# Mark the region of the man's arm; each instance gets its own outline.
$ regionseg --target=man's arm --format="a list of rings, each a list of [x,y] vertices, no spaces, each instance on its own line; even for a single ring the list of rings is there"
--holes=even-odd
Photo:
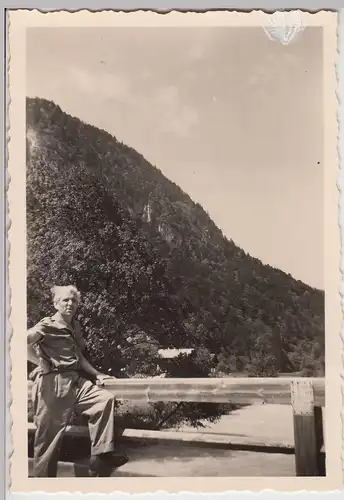
[[[34,329],[32,329],[28,331],[27,338],[27,360],[36,365],[39,365],[39,358],[33,345],[40,341],[43,337],[43,335],[38,331]]]
[[[83,353],[85,350],[86,345],[80,323],[76,320],[74,323],[74,338],[78,348],[79,356],[80,367],[87,373],[95,377],[101,374],[89,363],[89,361],[85,357]]]
[[[33,328],[29,330],[27,336],[27,341],[28,345],[32,345],[40,341],[43,337],[42,333],[41,333],[36,329]]]
[[[104,385],[104,380],[109,378],[113,379],[115,377],[104,374],[95,369],[82,354],[80,356],[79,354],[80,365],[83,370],[87,373],[94,377],[95,377],[97,386],[98,385]]]
[[[74,328],[74,336],[76,343],[78,347],[79,355],[79,360],[81,369],[90,375],[96,378],[97,385],[102,385],[105,378],[114,378],[107,375],[103,374],[93,367],[83,354],[83,351],[85,351],[86,344],[84,339],[82,330],[80,325],[78,321],[75,321]]]
[[[95,377],[102,375],[101,373],[92,366],[84,356],[85,355],[81,354],[79,356],[80,361],[80,365],[83,370],[89,374]]]
[[[28,361],[29,361],[35,365],[39,365],[39,359],[33,345],[32,344],[28,344],[27,349],[27,357]]]

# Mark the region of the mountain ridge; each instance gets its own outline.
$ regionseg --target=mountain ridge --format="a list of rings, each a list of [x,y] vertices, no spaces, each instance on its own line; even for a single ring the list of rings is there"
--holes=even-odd
[[[71,240],[71,247],[78,241],[83,257],[79,260],[87,259],[86,240],[90,240],[101,264],[103,257],[96,238],[91,233],[90,218],[101,231],[101,243],[111,257],[104,275],[108,281],[114,276],[119,277],[124,296],[146,301],[147,307],[141,306],[145,320],[134,315],[133,324],[158,336],[161,343],[165,339],[150,324],[149,316],[161,314],[165,332],[171,328],[168,338],[180,337],[176,347],[192,345],[201,337],[206,348],[227,359],[240,353],[243,365],[252,363],[251,354],[260,351],[256,344],[260,332],[268,337],[260,358],[271,355],[269,344],[276,343],[273,358],[279,357],[283,351],[295,369],[304,364],[301,351],[307,351],[308,365],[314,364],[312,349],[320,352],[320,358],[324,357],[324,292],[303,282],[247,253],[224,235],[200,204],[164,175],[162,171],[148,162],[142,155],[110,134],[65,113],[54,102],[37,98],[27,98],[28,202],[28,220],[29,248],[36,247],[40,258],[33,251],[29,257],[29,297],[35,296],[35,300],[29,300],[29,309],[35,318],[43,303],[30,287],[31,278],[37,284],[40,264],[52,280],[62,276],[58,267],[50,274],[34,241],[39,241],[48,247],[55,265],[62,260],[55,255],[47,236],[42,238],[38,225],[33,219],[34,212],[42,220],[43,226],[55,228],[55,244],[64,232]],[[84,224],[84,230],[62,228],[63,224],[68,225],[67,211],[70,215],[73,202]],[[115,240],[128,250],[130,239],[134,235],[135,258],[112,248]],[[99,197],[97,208],[102,220],[92,212],[93,206],[85,188]],[[118,269],[118,259],[123,259],[124,267],[136,269],[135,273]],[[161,285],[165,299],[159,308],[154,307],[161,299],[157,289]],[[151,296],[143,298],[146,294],[140,278],[145,281]],[[69,179],[68,189],[63,188],[62,173]],[[122,312],[128,324],[128,315],[125,311],[125,301],[122,296]],[[77,183],[84,188],[84,195],[77,195]],[[55,187],[60,184],[61,190],[66,189],[66,199]],[[116,292],[104,288],[109,297]],[[296,344],[306,339],[301,350]],[[56,201],[46,200],[47,192]],[[244,342],[253,344],[250,349],[244,347]],[[46,194],[42,189],[42,183],[47,188]],[[44,209],[50,222],[45,221]],[[79,263],[80,268],[84,269],[86,264]],[[167,304],[164,315],[162,304]],[[281,359],[277,364],[283,369]],[[37,161],[43,168],[39,171]],[[178,318],[173,318],[172,309]],[[74,274],[75,281],[81,280]]]

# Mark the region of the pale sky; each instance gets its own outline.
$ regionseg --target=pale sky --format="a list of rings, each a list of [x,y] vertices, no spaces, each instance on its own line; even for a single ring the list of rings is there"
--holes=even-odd
[[[68,113],[109,132],[142,154],[202,206],[226,236],[253,256],[290,274],[308,284],[320,288],[324,286],[323,156],[322,73],[322,42],[320,28],[307,28],[297,42],[287,46],[269,40],[261,28],[37,28],[28,30],[27,59],[27,96],[51,99]]]

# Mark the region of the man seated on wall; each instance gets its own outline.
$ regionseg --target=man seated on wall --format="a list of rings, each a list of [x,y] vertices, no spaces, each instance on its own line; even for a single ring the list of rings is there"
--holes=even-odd
[[[37,366],[30,377],[33,381],[32,399],[36,429],[34,441],[34,477],[56,477],[59,452],[64,432],[74,410],[88,417],[88,425],[91,442],[90,475],[97,477],[109,476],[114,468],[124,465],[128,459],[114,454],[115,426],[114,418],[115,402],[114,395],[102,388],[105,378],[109,378],[94,368],[83,355],[85,344],[80,325],[74,318],[82,296],[75,286],[56,286],[52,288],[53,301],[56,312],[53,316],[44,318],[28,331],[27,339],[28,345],[28,359]],[[82,372],[88,374],[94,381],[83,377]]]

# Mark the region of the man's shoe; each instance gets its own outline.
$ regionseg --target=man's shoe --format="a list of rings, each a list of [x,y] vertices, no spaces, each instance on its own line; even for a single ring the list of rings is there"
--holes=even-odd
[[[91,477],[109,477],[114,470],[126,464],[129,460],[127,456],[123,455],[117,455],[112,452],[95,455],[91,455],[89,469]]]
[[[112,468],[117,468],[121,467],[126,464],[129,460],[129,459],[125,454],[117,455],[119,454],[109,453],[104,455],[105,460],[110,464]]]

